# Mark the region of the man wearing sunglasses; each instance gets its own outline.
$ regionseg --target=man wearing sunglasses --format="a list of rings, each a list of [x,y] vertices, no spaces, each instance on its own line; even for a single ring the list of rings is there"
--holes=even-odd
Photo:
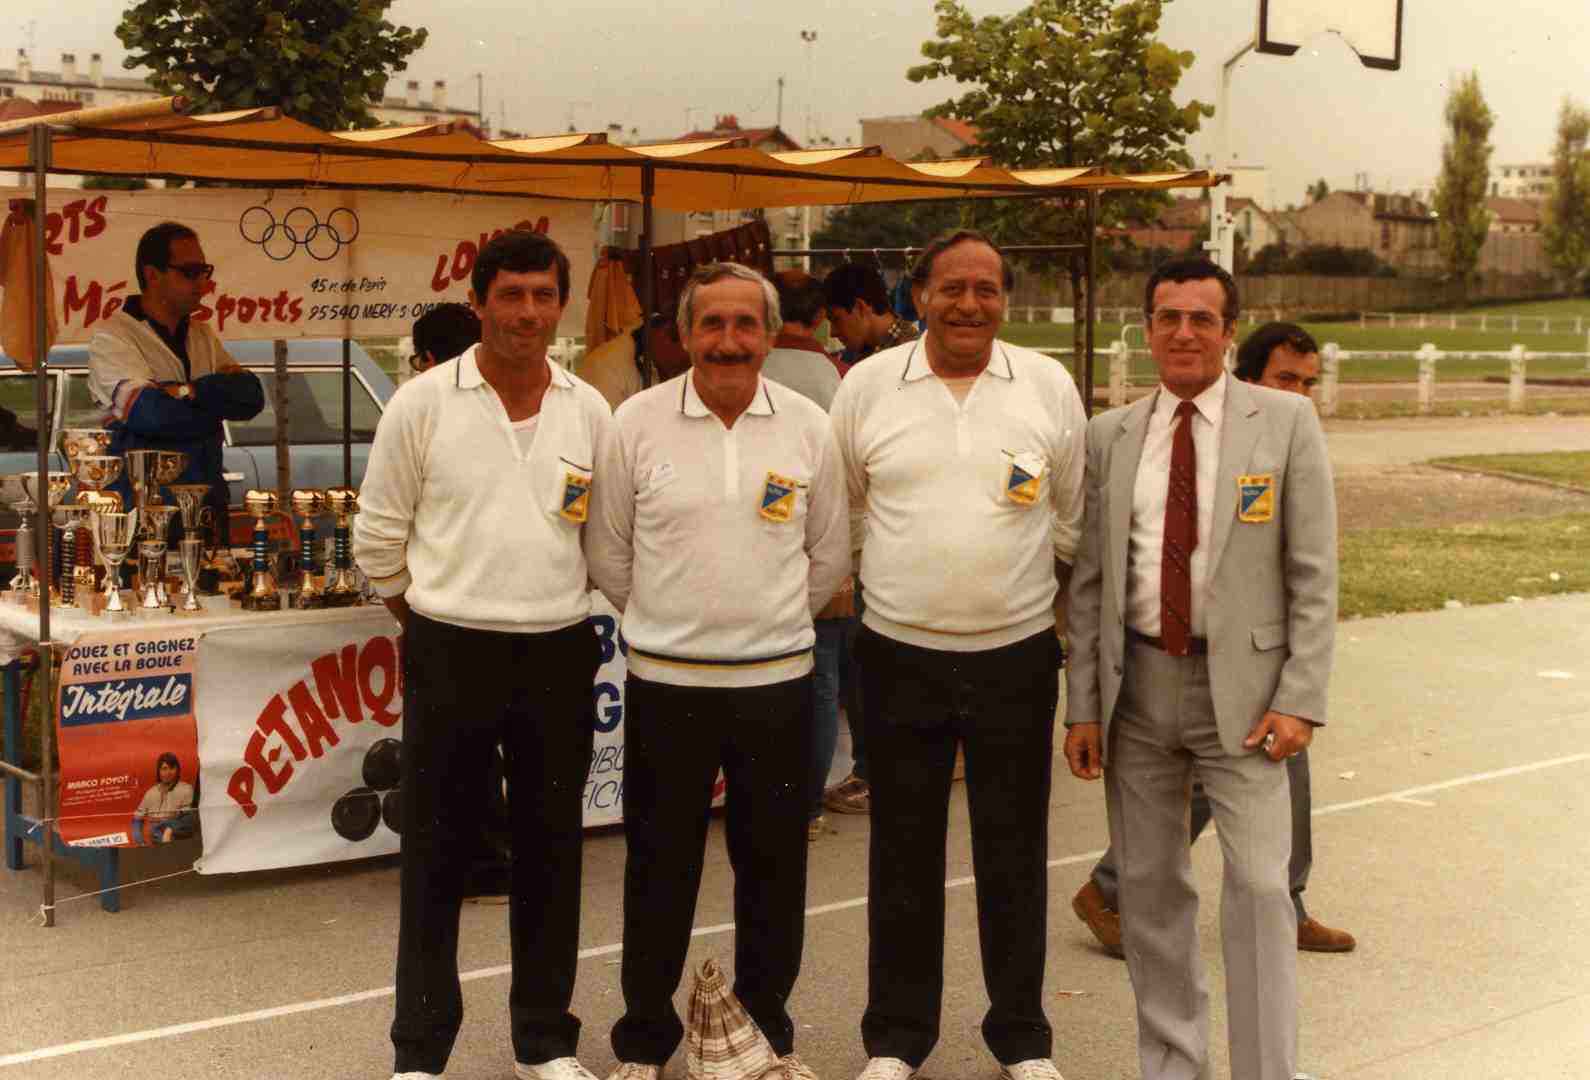
[[[192,320],[216,268],[207,262],[195,231],[178,223],[165,221],[143,234],[135,252],[135,269],[141,292],[103,322],[90,341],[89,388],[96,401],[107,410],[106,426],[112,431],[111,454],[142,448],[184,451],[190,458],[180,482],[208,483],[217,527],[224,541],[229,493],[222,475],[222,420],[249,421],[263,409],[264,393],[259,379],[232,359],[208,321]],[[128,480],[124,473],[114,489],[130,504]]]

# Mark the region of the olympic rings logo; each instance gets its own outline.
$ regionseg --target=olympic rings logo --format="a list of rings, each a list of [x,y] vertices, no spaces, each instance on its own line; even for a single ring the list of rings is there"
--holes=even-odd
[[[276,261],[286,261],[301,247],[318,261],[328,261],[336,257],[343,247],[354,242],[359,235],[360,225],[357,215],[351,209],[339,207],[329,213],[325,222],[321,221],[314,210],[305,206],[298,206],[288,211],[279,223],[270,208],[256,204],[244,211],[239,220],[239,230],[243,240],[261,247],[266,255]]]

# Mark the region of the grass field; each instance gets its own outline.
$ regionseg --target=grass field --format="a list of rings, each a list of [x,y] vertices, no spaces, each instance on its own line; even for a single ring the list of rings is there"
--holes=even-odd
[[[1375,529],[1343,533],[1340,538],[1340,618],[1351,618],[1410,611],[1439,609],[1451,600],[1466,605],[1502,602],[1511,599],[1590,590],[1590,514],[1572,514],[1552,517],[1494,521],[1424,529]]]
[[[1433,459],[1432,463],[1503,477],[1525,477],[1571,486],[1590,493],[1590,451],[1578,452],[1569,451],[1552,453],[1471,455]]]

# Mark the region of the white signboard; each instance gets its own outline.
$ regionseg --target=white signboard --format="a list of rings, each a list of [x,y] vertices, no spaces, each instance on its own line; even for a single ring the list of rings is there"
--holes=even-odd
[[[593,264],[594,225],[591,204],[584,202],[356,191],[183,188],[129,192],[52,189],[47,220],[47,241],[61,331],[58,343],[87,343],[98,324],[140,291],[135,275],[135,248],[144,231],[163,221],[176,221],[193,228],[215,273],[195,318],[210,321],[223,339],[382,337],[408,335],[414,319],[440,302],[467,301],[470,272],[481,248],[496,234],[513,228],[543,232],[555,239],[571,259],[571,290],[562,325],[564,334],[578,334],[584,323],[587,287]],[[30,190],[0,191],[0,199],[31,198]]]
[[[396,772],[402,735],[401,634],[382,608],[351,609],[342,617],[294,627],[227,628],[207,632],[199,645],[196,694],[203,873],[225,873],[303,865],[389,854],[399,851]],[[593,685],[596,731],[583,798],[586,826],[621,822],[624,779],[624,657],[619,647],[618,616],[599,593],[592,593],[592,622],[602,646],[602,662]]]

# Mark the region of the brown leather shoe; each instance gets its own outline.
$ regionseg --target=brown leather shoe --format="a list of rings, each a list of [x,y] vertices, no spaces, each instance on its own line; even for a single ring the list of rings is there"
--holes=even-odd
[[[1085,923],[1106,952],[1117,958],[1125,958],[1121,940],[1121,925],[1119,913],[1107,906],[1102,892],[1091,876],[1074,897],[1072,903],[1073,910],[1079,919]]]
[[[865,815],[870,813],[870,785],[867,781],[851,773],[843,781],[826,791],[824,797],[825,808],[836,813]]]
[[[1327,927],[1311,917],[1306,917],[1298,926],[1298,949],[1305,951],[1336,953],[1353,951],[1356,946],[1356,939],[1347,931]]]

